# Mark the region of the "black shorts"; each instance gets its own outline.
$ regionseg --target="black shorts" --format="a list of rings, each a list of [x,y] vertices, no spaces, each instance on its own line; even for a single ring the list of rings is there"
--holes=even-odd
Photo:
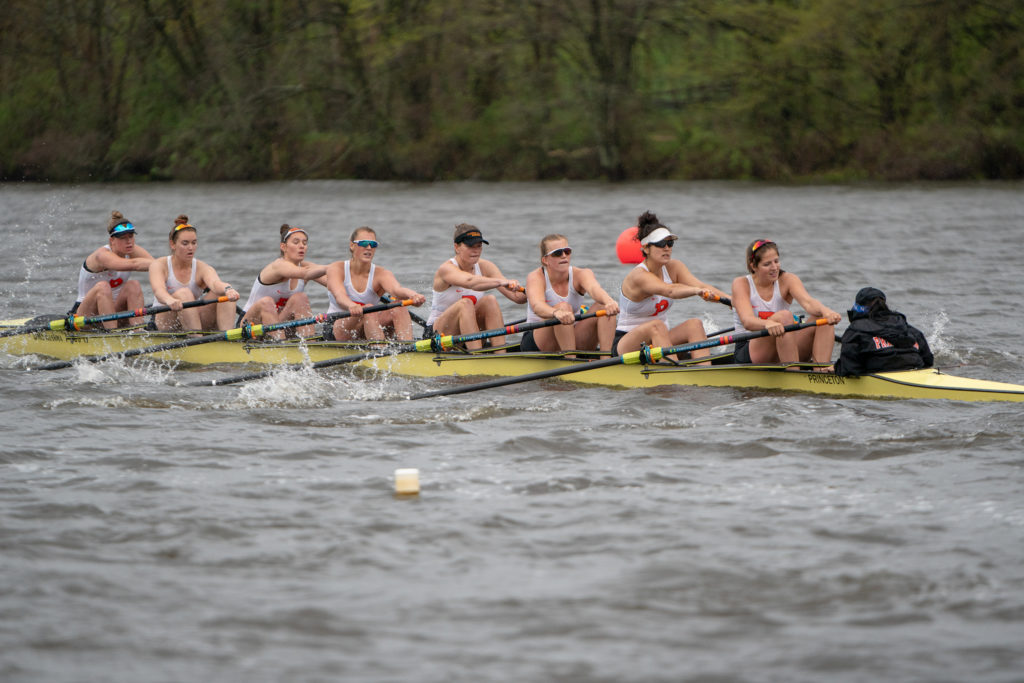
[[[522,336],[519,344],[521,352],[539,352],[541,351],[537,345],[534,338],[534,330],[527,330]]]
[[[612,357],[620,355],[617,349],[618,344],[621,338],[627,334],[627,331],[616,329],[613,341],[610,352]]]
[[[733,362],[737,364],[752,364],[749,347],[749,341],[741,341],[735,343],[733,355]]]

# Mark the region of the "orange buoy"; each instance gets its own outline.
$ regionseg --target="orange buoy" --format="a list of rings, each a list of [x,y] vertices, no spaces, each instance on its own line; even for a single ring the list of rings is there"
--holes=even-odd
[[[621,233],[616,242],[616,253],[621,263],[626,264],[633,264],[642,262],[644,258],[639,240],[637,238],[638,229],[637,226],[632,226]]]

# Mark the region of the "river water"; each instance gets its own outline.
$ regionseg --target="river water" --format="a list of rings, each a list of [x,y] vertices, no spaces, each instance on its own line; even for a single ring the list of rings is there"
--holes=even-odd
[[[29,360],[0,355],[0,616],[0,681],[34,681],[1023,681],[1024,675],[1024,416],[1020,404],[850,400],[734,389],[678,388],[635,390],[584,388],[553,381],[412,403],[402,398],[444,382],[341,372],[289,374],[234,387],[184,388],[200,372],[135,361],[28,374]],[[859,287],[874,284],[929,337],[939,366],[970,376],[1024,383],[1024,344],[1015,303],[1024,300],[1020,261],[1024,206],[1021,184],[794,187],[736,183],[536,184],[306,182],[270,184],[0,185],[7,265],[0,277],[0,318],[63,312],[73,299],[78,266],[89,251],[104,243],[108,213],[117,208],[138,225],[140,244],[161,255],[174,216],[185,212],[200,229],[200,255],[245,295],[258,269],[275,256],[281,222],[310,227],[311,261],[342,258],[352,228],[375,226],[382,243],[376,260],[425,294],[433,271],[451,252],[452,225],[465,221],[479,225],[490,242],[484,253],[520,280],[537,262],[539,238],[550,231],[569,235],[576,265],[590,266],[613,293],[627,269],[614,256],[615,237],[648,208],[684,238],[675,251],[698,276],[725,289],[743,269],[743,246],[756,237],[778,241],[783,261],[827,305],[844,312]],[[731,325],[728,308],[687,299],[672,309],[674,320],[701,315],[710,329]],[[421,495],[395,498],[392,473],[401,466],[420,469]],[[324,290],[312,284],[314,305],[326,307]]]

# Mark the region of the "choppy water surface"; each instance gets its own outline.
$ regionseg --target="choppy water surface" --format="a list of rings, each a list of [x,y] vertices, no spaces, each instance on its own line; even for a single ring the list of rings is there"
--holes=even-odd
[[[241,386],[196,389],[179,385],[201,374],[140,361],[26,374],[26,359],[0,356],[3,448],[0,459],[0,680],[11,681],[641,680],[646,681],[1024,681],[1024,421],[1019,404],[844,400],[730,389],[607,390],[547,382],[415,403],[401,398],[443,382],[340,372],[286,374]],[[754,237],[779,241],[783,260],[828,306],[845,311],[860,286],[876,285],[930,337],[940,366],[968,375],[1024,383],[1024,344],[1015,303],[1024,298],[1019,251],[1024,208],[1020,184],[802,188],[733,184],[480,184],[284,183],[217,185],[0,186],[8,260],[0,279],[0,318],[65,311],[82,258],[105,241],[106,218],[117,208],[139,225],[139,243],[160,255],[173,217],[185,212],[200,229],[200,255],[245,294],[258,269],[274,255],[281,222],[310,226],[312,261],[340,259],[352,228],[372,224],[383,242],[377,259],[408,285],[427,293],[433,269],[450,254],[452,225],[475,222],[491,243],[484,254],[520,280],[536,264],[538,239],[550,231],[569,235],[576,264],[591,266],[611,292],[627,269],[614,258],[614,238],[647,208],[685,237],[676,251],[699,276],[726,289],[742,268],[742,249]],[[698,314],[715,329],[732,324],[724,306],[687,301],[673,308],[675,319]],[[393,497],[391,476],[398,467],[420,468],[423,492],[411,500]]]

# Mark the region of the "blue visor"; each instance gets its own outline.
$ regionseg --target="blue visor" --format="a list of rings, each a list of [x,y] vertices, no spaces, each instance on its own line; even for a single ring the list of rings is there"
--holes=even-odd
[[[135,227],[131,222],[127,222],[116,225],[109,233],[111,236],[115,236],[128,233],[135,233]]]

